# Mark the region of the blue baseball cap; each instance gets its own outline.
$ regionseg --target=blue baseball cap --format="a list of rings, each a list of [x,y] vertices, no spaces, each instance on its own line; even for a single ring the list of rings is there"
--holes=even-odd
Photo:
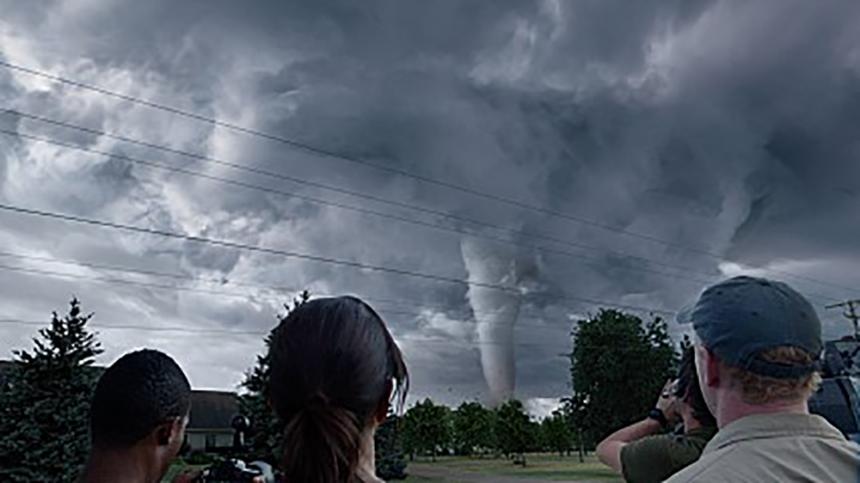
[[[684,324],[691,323],[696,334],[702,343],[726,363],[762,376],[784,379],[801,377],[818,370],[818,362],[822,350],[821,323],[812,305],[801,295],[785,283],[747,276],[739,276],[717,283],[704,291],[694,306],[679,312],[677,322]],[[814,362],[810,364],[787,364],[767,361],[759,357],[762,352],[779,346],[792,346],[806,351],[812,358]]]

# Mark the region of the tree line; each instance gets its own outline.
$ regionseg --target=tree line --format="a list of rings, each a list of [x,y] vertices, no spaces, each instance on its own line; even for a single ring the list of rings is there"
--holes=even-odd
[[[569,354],[572,392],[560,400],[560,407],[539,422],[532,419],[518,400],[510,400],[495,408],[488,408],[476,401],[464,402],[454,409],[435,404],[429,398],[416,403],[405,413],[401,423],[403,448],[411,456],[422,454],[434,458],[438,453],[470,456],[499,455],[515,458],[523,464],[528,452],[555,452],[563,455],[574,450],[589,451],[604,437],[615,430],[642,418],[651,408],[655,396],[677,369],[680,353],[690,341],[685,338],[676,350],[663,319],[655,317],[646,322],[638,317],[615,310],[601,310],[592,317],[578,322],[572,332],[573,351]]]
[[[454,409],[434,403],[429,397],[411,406],[399,421],[403,449],[412,460],[415,456],[424,456],[434,459],[439,455],[456,455],[480,457],[496,457],[501,456],[514,459],[522,464],[526,464],[526,454],[536,452],[556,452],[562,456],[579,447],[568,404],[563,405],[538,422],[527,413],[521,401],[512,399],[494,408],[487,407],[477,401],[464,402]]]
[[[643,416],[650,408],[654,397],[676,368],[679,354],[669,336],[666,323],[657,316],[647,320],[615,310],[602,310],[576,323],[571,333],[570,382],[573,390],[562,399],[561,407],[539,422],[529,416],[521,402],[513,399],[491,409],[476,401],[466,401],[453,409],[426,399],[415,403],[401,416],[394,413],[376,433],[377,470],[384,479],[404,477],[407,460],[418,456],[433,458],[446,453],[476,457],[508,457],[525,465],[525,455],[533,451],[568,453],[573,450],[589,450],[608,433]],[[84,312],[78,299],[72,299],[67,315],[54,314],[27,350],[14,351],[10,364],[0,365],[0,475],[0,481],[73,481],[89,450],[87,433],[89,404],[99,373],[94,360],[103,350],[95,335],[87,326],[93,315]],[[245,375],[238,400],[241,413],[249,417],[253,425],[245,458],[277,462],[283,425],[269,409],[265,392],[268,374],[268,360],[264,353]],[[286,313],[310,298],[306,291],[285,307]]]

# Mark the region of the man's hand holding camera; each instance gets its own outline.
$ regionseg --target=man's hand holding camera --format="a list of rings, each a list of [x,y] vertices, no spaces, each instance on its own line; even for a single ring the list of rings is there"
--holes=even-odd
[[[664,386],[659,396],[649,417],[658,421],[665,427],[674,427],[681,419],[679,411],[679,402],[675,394],[677,384],[677,380],[670,380]]]

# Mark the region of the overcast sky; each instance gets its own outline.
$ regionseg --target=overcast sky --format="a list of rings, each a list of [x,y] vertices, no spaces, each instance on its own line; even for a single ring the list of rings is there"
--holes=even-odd
[[[0,1],[0,60],[75,80],[296,141],[384,168],[377,169],[0,67],[0,102],[0,129],[114,155],[110,157],[0,133],[0,203],[474,282],[466,246],[511,269],[514,279],[483,281],[508,284],[523,292],[514,337],[518,396],[534,404],[569,393],[568,333],[574,321],[605,303],[673,311],[692,300],[705,284],[742,272],[784,279],[809,296],[824,320],[827,337],[843,335],[849,327],[826,303],[859,295],[860,184],[860,3],[852,1],[368,1]],[[487,397],[473,312],[467,286],[28,216],[0,210],[0,319],[46,321],[76,294],[97,324],[265,332],[294,289],[364,296],[382,313],[406,354],[413,377],[413,395],[449,401]],[[157,347],[175,356],[198,388],[234,389],[263,346],[258,335],[101,329],[105,365],[132,348]],[[258,170],[241,170],[36,120],[32,115],[131,138]],[[2,324],[0,354],[29,346],[37,326]],[[510,204],[395,173],[400,170],[517,202]],[[94,263],[172,275],[144,275],[93,268]],[[182,174],[131,162],[130,157],[182,168]]]

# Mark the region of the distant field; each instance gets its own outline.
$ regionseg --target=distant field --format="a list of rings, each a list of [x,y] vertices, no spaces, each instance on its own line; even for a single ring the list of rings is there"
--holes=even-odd
[[[525,468],[513,464],[510,460],[489,458],[439,457],[435,463],[423,458],[409,463],[407,470],[410,476],[404,481],[408,483],[490,483],[537,483],[555,481],[600,483],[609,483],[622,482],[622,479],[602,465],[592,456],[587,457],[584,463],[579,463],[577,456],[561,458],[557,455],[541,454],[532,454],[527,457],[528,464]],[[183,471],[203,468],[199,466],[187,466],[175,463],[162,481],[170,482],[173,476]]]
[[[423,459],[409,463],[407,471],[410,475],[406,482],[462,482],[466,483],[481,482],[516,483],[556,481],[612,483],[623,481],[618,476],[602,465],[593,457],[588,457],[584,463],[579,463],[577,456],[561,458],[557,455],[535,454],[528,456],[528,464],[525,468],[514,465],[511,461],[502,459],[474,459],[459,457],[443,457],[434,462]]]

